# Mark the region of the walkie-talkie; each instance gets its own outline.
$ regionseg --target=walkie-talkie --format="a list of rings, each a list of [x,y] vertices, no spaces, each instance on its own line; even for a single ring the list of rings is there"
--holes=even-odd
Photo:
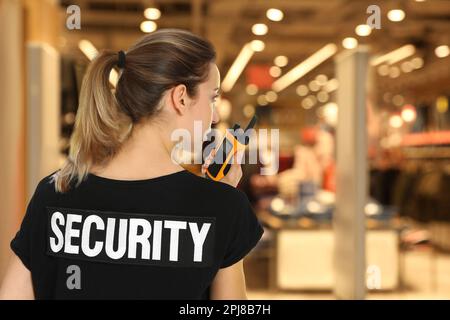
[[[242,133],[236,132],[240,127],[240,125],[236,123],[231,130],[226,130],[224,138],[219,148],[218,148],[214,158],[209,165],[206,170],[206,177],[215,181],[219,181],[227,174],[231,167],[231,161],[233,156],[239,151],[243,151],[249,142],[249,138],[246,134],[248,130],[252,129],[255,126],[257,119],[254,115],[245,129]]]

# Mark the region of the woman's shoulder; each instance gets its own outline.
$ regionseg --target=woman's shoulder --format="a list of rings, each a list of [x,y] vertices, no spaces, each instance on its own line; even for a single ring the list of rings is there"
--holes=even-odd
[[[37,184],[34,193],[33,197],[36,198],[41,198],[46,196],[50,194],[54,194],[56,193],[55,182],[56,175],[59,170],[59,168],[41,179]]]

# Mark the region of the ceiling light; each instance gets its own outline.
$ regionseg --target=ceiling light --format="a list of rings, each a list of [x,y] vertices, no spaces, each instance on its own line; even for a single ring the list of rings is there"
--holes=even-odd
[[[84,39],[79,42],[78,46],[81,51],[85,54],[87,58],[91,61],[98,55],[98,51],[94,45],[88,40],[84,40]],[[117,83],[118,79],[118,72],[114,69],[112,69],[109,76],[109,80],[111,84],[115,87]]]
[[[151,20],[155,20],[159,19],[161,15],[161,11],[159,9],[155,8],[148,8],[144,10],[144,15],[147,19]]]
[[[401,116],[404,121],[407,122],[413,122],[416,118],[416,111],[413,105],[405,105],[402,110],[401,112]]]
[[[253,34],[258,35],[263,35],[267,34],[268,30],[268,28],[266,24],[262,23],[257,23],[259,24],[255,24],[252,26],[252,30]]]
[[[250,44],[252,50],[256,52],[260,52],[264,50],[265,46],[265,43],[261,40],[252,40]]]
[[[247,94],[252,95],[253,95],[257,94],[258,90],[258,87],[254,84],[249,84],[246,86],[246,90]]]
[[[311,91],[315,92],[319,91],[320,87],[319,83],[317,82],[319,81],[313,80],[309,82],[309,86],[308,86]]]
[[[265,96],[267,101],[272,103],[276,101],[278,97],[277,93],[276,93],[273,91],[268,91]]]
[[[386,76],[389,75],[389,66],[385,64],[384,64],[379,67],[378,68],[378,74],[382,76]]]
[[[407,73],[411,72],[414,68],[411,62],[410,61],[406,61],[401,64],[401,70],[406,73]]]
[[[312,96],[307,96],[302,102],[302,107],[306,109],[311,109],[315,105],[317,101],[316,97]]]
[[[415,52],[415,46],[410,44],[401,47],[381,56],[374,58],[370,62],[372,66],[375,66],[386,62],[390,64],[393,64],[408,57],[413,55]]]
[[[281,74],[281,69],[277,66],[273,66],[269,69],[269,73],[272,77],[276,78],[280,76]]]
[[[424,64],[424,60],[420,57],[416,57],[411,60],[411,63],[414,68],[414,69],[418,69],[422,67]]]
[[[249,118],[253,116],[255,112],[255,107],[253,105],[249,104],[248,104],[246,105],[245,105],[243,109],[243,113],[245,117]]]
[[[287,65],[288,63],[288,58],[285,56],[282,55],[275,57],[274,62],[275,65],[279,67],[283,67]]]
[[[305,99],[308,99],[312,104],[313,107],[317,102],[317,98],[315,96],[311,95],[310,95]]]
[[[278,9],[272,8],[267,10],[266,15],[269,20],[276,21],[280,21],[282,20],[284,15],[282,11]]]
[[[389,76],[392,78],[397,78],[400,74],[400,69],[396,66],[394,66],[390,68],[389,72]]]
[[[338,88],[339,84],[338,80],[334,78],[332,79],[331,79],[325,84],[324,89],[329,93],[330,93],[334,91]]]
[[[84,53],[89,60],[92,60],[97,56],[98,52],[98,51],[92,43],[88,40],[81,40],[78,45],[79,49]]]
[[[254,52],[251,47],[251,43],[246,43],[243,47],[228,71],[222,83],[222,91],[226,92],[230,91],[241,74],[251,57],[253,56]]]
[[[327,76],[323,74],[320,74],[315,78],[320,86],[324,86],[327,82],[328,80]]]
[[[389,122],[390,126],[394,128],[399,128],[403,125],[403,121],[401,117],[398,115],[394,115],[390,117]]]
[[[296,89],[296,93],[300,96],[306,96],[308,94],[309,90],[307,86],[302,84],[303,85],[299,85]]]
[[[264,106],[268,104],[268,102],[265,95],[259,95],[257,99],[258,104]]]
[[[303,99],[301,105],[304,109],[309,109],[313,107],[314,105],[313,99],[312,101],[311,99],[307,97],[308,98]]]
[[[329,98],[329,94],[325,91],[320,91],[317,95],[317,100],[322,103],[327,102]]]
[[[347,37],[342,40],[342,46],[346,49],[353,49],[357,47],[358,43],[357,39],[356,39],[352,37]]]
[[[144,21],[140,24],[140,28],[142,32],[146,33],[150,33],[156,30],[157,28],[157,24],[153,21]]]
[[[442,46],[438,46],[435,50],[435,53],[437,57],[441,58],[445,58],[445,57],[449,56],[450,52],[449,46],[445,45],[440,45]]]
[[[370,26],[366,24],[360,24],[362,25],[358,25],[355,29],[355,33],[360,36],[366,36],[370,35],[372,30]]]
[[[273,83],[272,87],[277,93],[290,85],[299,79],[319,65],[335,54],[337,50],[337,46],[331,42],[325,46],[296,66]]]
[[[405,13],[403,10],[399,9],[393,9],[388,12],[387,16],[390,21],[397,22],[402,21],[405,17]]]

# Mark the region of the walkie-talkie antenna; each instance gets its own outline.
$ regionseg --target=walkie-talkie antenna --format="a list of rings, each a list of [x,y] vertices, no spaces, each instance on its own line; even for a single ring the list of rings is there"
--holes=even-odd
[[[257,119],[256,115],[254,115],[244,131],[245,132],[250,129],[253,128],[257,120]]]
[[[248,124],[244,131],[242,137],[243,135],[244,139],[243,143],[246,145],[249,143],[249,137],[247,135],[247,131],[253,128],[254,127],[257,120],[257,117],[254,115]]]

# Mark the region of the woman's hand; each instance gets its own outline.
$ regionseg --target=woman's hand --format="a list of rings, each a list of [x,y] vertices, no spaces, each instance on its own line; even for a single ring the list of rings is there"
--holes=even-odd
[[[242,173],[241,162],[244,152],[238,152],[232,157],[231,166],[228,172],[220,181],[221,182],[226,183],[234,187],[236,187],[242,177]],[[206,159],[204,164],[202,166],[202,174],[205,175],[207,167],[209,166],[214,157],[216,153],[216,149],[213,149],[210,154]]]

